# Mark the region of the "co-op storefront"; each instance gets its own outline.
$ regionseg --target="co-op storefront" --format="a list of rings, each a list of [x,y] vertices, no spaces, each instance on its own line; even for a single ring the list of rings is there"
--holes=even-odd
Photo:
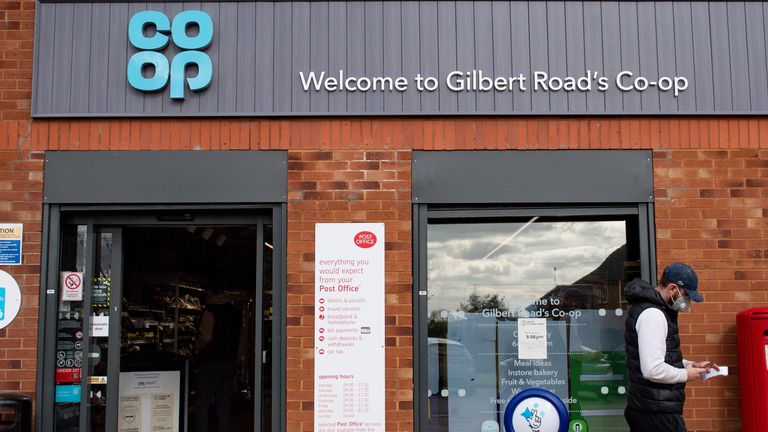
[[[36,2],[31,132],[8,158],[16,163],[6,175],[38,181],[43,193],[14,198],[43,211],[8,210],[8,222],[24,222],[24,265],[4,267],[22,286],[21,318],[5,324],[5,334],[37,348],[35,358],[11,366],[29,374],[17,386],[36,395],[36,427],[42,431],[199,431],[208,408],[211,431],[228,414],[237,431],[503,431],[507,404],[525,389],[547,389],[568,409],[572,430],[627,431],[622,414],[626,399],[626,365],[623,342],[624,285],[637,276],[654,283],[659,266],[671,260],[689,261],[700,273],[706,302],[681,320],[686,355],[736,367],[734,312],[767,301],[764,270],[765,153],[763,139],[768,109],[768,77],[763,3],[427,2],[71,2],[52,0]],[[739,430],[737,371],[732,376],[689,387],[686,415],[691,430]],[[202,309],[213,304],[231,307],[229,343],[232,371],[219,379],[233,384],[211,404],[200,403],[216,384],[206,379],[200,348]]]

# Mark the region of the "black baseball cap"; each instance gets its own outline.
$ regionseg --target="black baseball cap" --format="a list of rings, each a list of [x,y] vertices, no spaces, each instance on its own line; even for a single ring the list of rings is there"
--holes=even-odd
[[[664,269],[662,277],[663,280],[669,283],[673,283],[684,289],[691,299],[697,302],[702,302],[703,298],[698,291],[698,278],[695,272],[689,265],[682,263],[674,263],[669,265]]]

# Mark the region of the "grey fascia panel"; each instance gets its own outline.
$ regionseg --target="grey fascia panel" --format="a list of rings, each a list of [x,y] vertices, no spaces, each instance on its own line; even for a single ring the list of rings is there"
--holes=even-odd
[[[651,151],[622,151],[588,150],[584,151],[416,151],[413,155],[413,202],[417,204],[500,204],[603,203],[637,203],[653,201],[653,180]]]
[[[45,158],[44,199],[45,204],[108,204],[131,203],[165,204],[188,203],[269,203],[286,202],[287,192],[287,152],[283,151],[63,151],[48,151]]]
[[[462,2],[265,2],[261,1],[219,2],[70,0],[37,2],[32,118],[257,117],[363,115],[385,116],[484,115],[524,116],[593,115],[766,115],[766,70],[763,14],[765,3],[685,2]],[[129,18],[140,9],[161,10],[170,17],[191,8],[205,10],[214,21],[214,42],[206,51],[214,65],[212,84],[204,91],[187,93],[185,101],[171,100],[168,87],[155,93],[142,93],[126,83],[126,62],[137,50],[126,40]],[[402,76],[410,80],[404,92],[304,91],[298,72],[336,74],[342,69],[348,76]],[[466,74],[481,69],[485,77],[527,76],[528,90],[492,91],[447,91],[444,80],[453,69]],[[606,91],[535,91],[531,88],[534,71],[543,71],[554,77],[580,77],[588,70],[611,81]],[[643,92],[621,91],[612,83],[621,69],[656,80],[661,76],[687,76],[690,86],[677,97],[652,86]],[[436,77],[442,83],[436,91],[418,91],[412,79],[418,73]],[[180,50],[172,43],[162,51],[169,60]]]

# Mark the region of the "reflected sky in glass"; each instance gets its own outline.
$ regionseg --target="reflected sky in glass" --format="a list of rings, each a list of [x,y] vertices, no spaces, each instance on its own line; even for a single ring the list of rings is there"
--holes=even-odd
[[[440,310],[457,311],[461,302],[465,302],[471,293],[497,293],[507,300],[538,299],[558,285],[567,285],[576,282],[600,266],[608,256],[626,243],[625,221],[568,221],[540,222],[536,219],[519,222],[468,224],[430,224],[428,228],[428,263],[429,311]]]

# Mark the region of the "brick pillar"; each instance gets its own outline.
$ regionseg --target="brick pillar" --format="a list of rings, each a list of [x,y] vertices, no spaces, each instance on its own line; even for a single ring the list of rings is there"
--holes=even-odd
[[[684,357],[691,360],[710,359],[731,368],[731,376],[714,379],[705,383],[694,381],[688,384],[685,418],[690,430],[739,430],[739,396],[738,363],[735,316],[740,310],[768,304],[768,240],[765,235],[768,228],[768,151],[756,149],[708,150],[658,150],[654,152],[654,170],[658,269],[671,262],[683,261],[692,265],[699,275],[699,288],[706,301],[693,305],[692,312],[679,315]]]
[[[386,415],[388,431],[413,431],[412,374],[413,362],[411,256],[411,151],[382,151],[360,150],[326,151],[289,151],[289,180],[287,270],[287,430],[301,432],[313,431],[314,365],[314,246],[315,224],[330,222],[381,222],[385,223],[386,375]]]
[[[40,294],[41,232],[42,228],[42,185],[43,153],[33,153],[15,150],[0,150],[0,222],[9,223],[23,223],[22,266],[2,266],[2,270],[12,275],[20,287],[22,294],[22,302],[20,310],[14,321],[0,331],[0,391],[17,391],[35,397],[37,359],[38,309]]]
[[[0,120],[13,120],[30,119],[31,100],[33,51],[34,47],[34,16],[35,0],[16,1],[12,0],[2,0],[0,4]]]

